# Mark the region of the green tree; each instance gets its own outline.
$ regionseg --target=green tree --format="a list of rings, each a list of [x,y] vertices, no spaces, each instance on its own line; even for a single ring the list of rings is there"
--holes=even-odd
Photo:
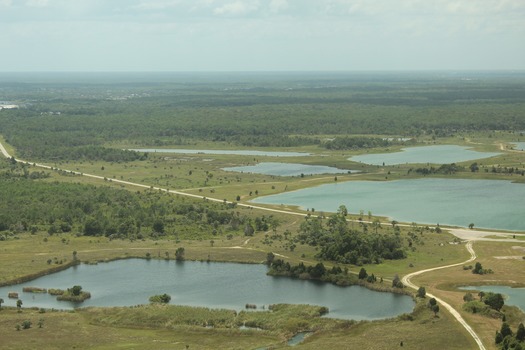
[[[253,226],[249,221],[248,223],[246,223],[244,230],[244,234],[247,236],[253,236],[255,231],[254,227]]]
[[[22,327],[23,329],[27,329],[31,328],[32,322],[28,320],[24,320],[22,323]]]
[[[424,298],[425,298],[426,294],[426,289],[423,287],[419,287],[418,291],[417,292],[417,297]]]
[[[483,274],[483,268],[480,262],[476,262],[474,269],[472,271],[473,274]]]
[[[512,335],[512,331],[509,325],[505,322],[503,322],[501,326],[500,332],[502,336],[503,339],[505,339],[505,337],[510,336]]]
[[[311,269],[310,273],[311,277],[315,278],[319,278],[323,276],[326,272],[326,269],[323,263],[318,263]]]
[[[165,229],[163,220],[158,219],[157,218],[153,224],[153,228],[154,232],[160,233],[164,233],[164,229]]]
[[[433,306],[437,305],[437,302],[435,298],[430,298],[428,304],[431,309],[432,309]]]
[[[504,299],[502,294],[498,293],[488,293],[485,298],[484,303],[489,306],[493,309],[499,311],[503,307],[504,303]]]
[[[431,307],[433,308],[431,308],[434,313],[434,316],[437,316],[437,314],[440,310],[440,308],[438,304],[436,304]]]
[[[103,233],[103,228],[100,222],[94,218],[90,218],[88,219],[87,219],[84,225],[84,234],[88,236],[94,236],[99,235]]]
[[[73,286],[70,290],[71,294],[75,296],[79,296],[81,294],[82,288],[81,286],[77,285]]]
[[[498,331],[496,331],[495,340],[495,344],[499,344],[503,341],[503,337],[501,333]]]
[[[474,223],[471,223],[468,225],[469,229],[473,229],[475,225]]]
[[[360,279],[366,279],[368,276],[368,274],[366,270],[364,269],[366,268],[361,268],[359,272],[358,277]]]
[[[183,261],[185,258],[185,249],[183,247],[179,247],[176,251],[175,253],[175,257],[177,261]]]
[[[2,303],[4,303],[4,299],[2,298],[0,298],[0,310],[1,308]]]
[[[22,311],[20,310],[23,304],[22,300],[20,299],[18,299],[16,303],[16,304],[18,311]]]
[[[155,295],[150,297],[149,300],[150,302],[155,303],[162,303],[166,304],[170,302],[171,298],[171,296],[165,293],[161,295]]]
[[[472,294],[473,293],[468,292],[463,296],[463,299],[465,302],[469,302],[474,300],[474,298]]]
[[[404,286],[401,280],[397,274],[394,277],[393,281],[392,279],[392,287],[397,288],[403,288]]]
[[[274,260],[275,258],[275,256],[273,252],[270,252],[267,254],[266,263],[269,267],[270,266]]]
[[[520,323],[517,330],[516,335],[516,339],[519,341],[523,342],[525,339],[525,328],[523,324],[524,323]]]
[[[479,298],[480,296],[480,301],[483,301],[484,296],[485,298],[486,293],[482,291],[481,290],[478,294]]]

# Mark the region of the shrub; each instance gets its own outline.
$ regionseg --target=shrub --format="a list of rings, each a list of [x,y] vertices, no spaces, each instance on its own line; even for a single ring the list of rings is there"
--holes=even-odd
[[[171,296],[165,293],[161,295],[155,295],[150,297],[149,300],[150,302],[155,303],[162,303],[166,304],[170,302],[171,298]]]

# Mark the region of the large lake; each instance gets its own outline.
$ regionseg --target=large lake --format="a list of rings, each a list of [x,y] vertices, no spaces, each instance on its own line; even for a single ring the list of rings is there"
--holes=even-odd
[[[355,171],[340,169],[334,167],[315,165],[309,165],[293,163],[265,162],[262,162],[255,165],[222,168],[222,170],[228,171],[239,172],[253,173],[278,176],[299,176],[304,175],[327,174],[336,174],[356,172]]]
[[[368,320],[388,318],[413,311],[414,303],[410,296],[389,293],[375,292],[359,286],[341,287],[326,283],[267,276],[267,269],[265,265],[196,262],[190,261],[180,262],[161,260],[129,259],[94,265],[79,265],[57,273],[41,277],[32,281],[17,285],[0,288],[0,297],[4,299],[5,305],[16,306],[16,300],[6,298],[9,291],[19,292],[24,307],[37,307],[67,309],[75,307],[100,306],[128,306],[148,303],[149,296],[166,293],[172,296],[172,304],[241,310],[248,303],[260,306],[278,303],[307,304],[326,306],[330,309],[329,317],[360,320]],[[84,290],[91,292],[92,298],[80,304],[56,301],[56,297],[46,294],[22,293],[22,287],[28,286],[65,289],[80,284]]]
[[[309,153],[301,152],[288,152],[268,151],[246,150],[206,150],[184,149],[130,149],[130,150],[139,152],[154,153],[171,153],[194,154],[212,154],[235,155],[260,156],[289,157],[304,156],[309,156]]]
[[[371,211],[373,215],[387,216],[398,221],[466,226],[473,222],[476,227],[512,230],[525,230],[525,184],[519,184],[508,181],[445,179],[415,179],[413,180],[381,181],[355,181],[336,183],[275,195],[260,197],[250,201],[255,203],[295,205],[304,209],[313,208],[317,211],[336,212],[340,205],[345,205],[350,212],[357,213],[361,210]]]
[[[457,163],[466,161],[486,158],[501,155],[498,153],[478,152],[465,147],[454,145],[437,145],[433,146],[427,146],[403,148],[401,152],[373,154],[365,154],[352,157],[348,160],[374,165],[388,165],[420,163],[442,164]]]
[[[505,296],[505,304],[519,307],[521,310],[525,311],[525,288],[512,288],[508,286],[496,286],[473,286],[461,287],[458,289],[465,290],[470,290],[481,291],[486,292],[499,293]]]

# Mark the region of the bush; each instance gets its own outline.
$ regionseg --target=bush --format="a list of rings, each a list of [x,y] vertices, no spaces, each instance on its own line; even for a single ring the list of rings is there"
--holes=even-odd
[[[170,302],[171,298],[171,296],[165,293],[161,295],[155,295],[150,297],[149,300],[150,302],[155,303],[162,303],[166,304]]]

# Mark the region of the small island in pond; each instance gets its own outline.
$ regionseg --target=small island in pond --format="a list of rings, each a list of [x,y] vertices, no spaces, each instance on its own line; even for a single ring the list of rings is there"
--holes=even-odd
[[[49,294],[58,295],[56,300],[63,301],[82,302],[87,299],[92,298],[90,292],[82,291],[82,286],[76,285],[71,288],[69,288],[65,291],[57,289],[51,290],[54,292]]]

